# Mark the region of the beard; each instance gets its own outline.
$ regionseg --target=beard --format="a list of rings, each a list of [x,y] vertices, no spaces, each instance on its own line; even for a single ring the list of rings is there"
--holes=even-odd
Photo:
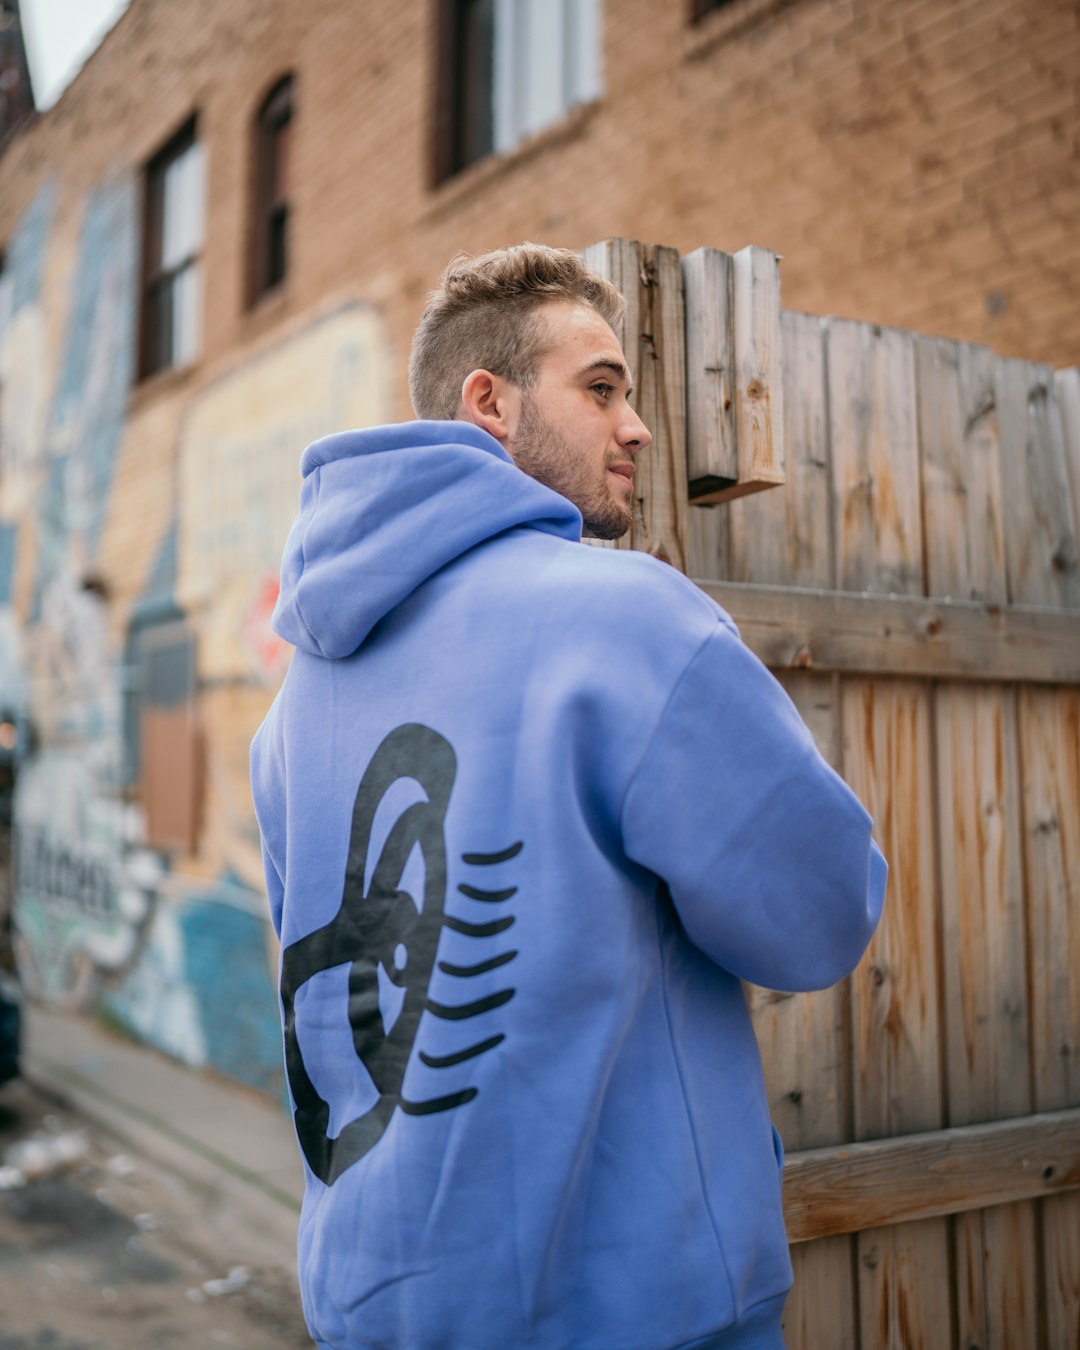
[[[609,465],[626,458],[613,451],[608,455],[599,471],[594,470],[581,451],[573,446],[561,433],[542,417],[529,394],[525,392],[522,401],[521,413],[512,451],[512,459],[522,471],[572,502],[582,514],[584,534],[598,539],[611,540],[621,537],[629,530],[633,520],[632,489],[628,483],[625,495],[613,493],[608,475]]]

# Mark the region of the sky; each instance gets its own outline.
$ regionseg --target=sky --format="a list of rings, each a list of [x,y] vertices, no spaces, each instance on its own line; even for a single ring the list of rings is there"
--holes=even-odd
[[[98,44],[126,8],[130,0],[20,0],[20,9],[36,104],[40,110],[52,106]]]

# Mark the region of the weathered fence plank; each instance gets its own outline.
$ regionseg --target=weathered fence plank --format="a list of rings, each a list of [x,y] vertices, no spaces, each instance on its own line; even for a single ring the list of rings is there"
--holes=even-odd
[[[1031,1109],[1028,1045],[1026,956],[1014,691],[1001,685],[965,684],[938,684],[933,692],[939,826],[947,1117],[951,1125],[1020,1116]],[[993,357],[987,349],[920,336],[916,349],[926,582],[929,593],[1003,602],[1007,594]],[[1027,1202],[959,1214],[952,1220],[958,1342],[998,1350],[1033,1340],[1035,1207]]]
[[[1019,692],[1022,722],[1023,824],[1025,838],[1026,886],[1032,949],[1032,1029],[1035,1105],[1038,1111],[1080,1105],[1080,689],[1023,689]]]
[[[1080,689],[1021,689],[1018,702],[1025,868],[1024,886],[1031,946],[1031,1037],[1035,1109],[1051,1109],[1080,1102]],[[996,374],[1001,423],[1002,473],[1006,491],[1006,551],[1010,599],[1076,610],[1080,603],[1080,570],[1077,563],[1076,531],[1080,504],[1073,498],[1075,468],[1067,457],[1067,442],[1053,374],[1046,367],[999,359]],[[1046,1309],[1048,1344],[1076,1347],[1080,1339],[1080,1295],[1080,1199],[1071,1197],[1040,1204],[1042,1287],[1036,1293]]]
[[[936,860],[929,689],[912,681],[850,679],[843,682],[843,772],[870,811],[890,868],[890,899],[869,950],[852,979],[854,1134],[859,1140],[941,1126],[942,1120],[937,974]],[[846,321],[830,321],[826,341],[829,418],[838,583],[841,589],[922,594],[923,558],[913,337],[909,334]],[[930,1276],[948,1265],[947,1221],[933,1218],[922,1223],[863,1231],[857,1238],[860,1330],[863,1346],[901,1346],[901,1308],[905,1337],[926,1347],[941,1343],[941,1328],[952,1323],[949,1285]]]
[[[821,1350],[825,1347],[855,1347],[858,1343],[850,1237],[839,1236],[808,1242],[801,1242],[792,1247],[791,1255],[794,1272],[794,1284],[785,1306],[783,1328],[787,1350]]]
[[[1075,535],[1080,539],[1080,368],[1072,368],[1055,372],[1055,386],[1062,419],[1065,457],[1073,508],[1073,526]]]
[[[993,356],[989,349],[928,337],[918,337],[915,343],[924,531],[927,567],[927,590],[930,595],[1004,603],[1006,599],[1004,544]]]
[[[1080,1189],[1080,1111],[1073,1109],[975,1125],[938,1130],[789,1154],[784,1168],[784,1198],[789,1234],[794,1242],[1036,1199],[1057,1198]]]
[[[1018,1115],[1031,1109],[1027,1008],[1026,944],[1018,805],[1020,796],[1014,692],[1000,687],[973,688],[944,685],[935,690],[935,708],[941,835],[943,943],[948,1108],[950,1123],[961,1124]],[[1015,1204],[960,1215],[953,1221],[959,1342],[995,1350],[1033,1343],[1035,1214],[1031,1204]]]
[[[626,299],[626,315],[619,336],[635,379],[634,405],[653,435],[651,452],[637,456],[635,472],[635,512],[631,531],[617,545],[649,552],[685,572],[688,500],[686,441],[685,342],[682,271],[678,253],[674,249],[622,239],[609,239],[585,249],[586,264],[613,283]]]
[[[1023,902],[1022,850],[1017,806],[1020,792],[1014,702],[1002,687],[975,688],[944,685],[936,691],[938,797],[941,807],[941,864],[948,1112],[950,1123],[959,1125],[1017,1116],[1031,1109],[1028,1039],[1026,948]]]
[[[928,689],[916,682],[896,680],[885,683],[854,679],[845,683],[843,701],[843,756],[845,775],[869,810],[890,866],[889,899],[880,927],[854,977],[853,1009],[855,1046],[854,1125],[857,1140],[937,1128],[942,1121],[938,1002],[936,985],[937,957],[935,824]]]
[[[1074,1193],[1045,1200],[1040,1205],[1042,1226],[1044,1278],[1042,1288],[1035,1288],[1035,1297],[1041,1299],[1046,1320],[1045,1345],[1055,1350],[1080,1350],[1080,1198]]]
[[[719,503],[784,483],[783,398],[779,257],[768,250],[750,247],[730,256],[708,248],[689,255],[682,263],[686,289],[689,493],[695,503]]]
[[[955,1239],[957,1270],[958,1332],[957,1343],[963,1347],[978,1346],[982,1350],[1004,1350],[1037,1345],[1037,1291],[1039,1280],[1036,1264],[1037,1243],[1035,1206],[1030,1203],[1019,1203],[956,1216]]]
[[[770,667],[779,670],[833,671],[856,674],[874,673],[998,682],[1069,683],[1080,681],[1080,625],[1074,615],[1055,610],[1023,606],[993,607],[974,602],[945,601],[913,597],[867,595],[718,581],[699,580],[698,585],[733,617],[746,644]]]
[[[852,978],[854,1050],[853,1109],[855,1138],[868,1139],[935,1128],[942,1123],[937,975],[936,870],[929,690],[916,682],[847,680],[843,690],[844,774],[869,810],[890,867],[889,902],[867,954]],[[948,1322],[948,1287],[938,1279],[922,1289],[932,1270],[948,1266],[948,1240],[944,1219],[921,1225],[917,1243],[907,1226],[877,1229],[859,1236],[860,1314],[864,1346],[903,1344],[882,1336],[883,1325],[897,1336],[895,1317],[882,1321],[898,1298],[916,1320],[908,1324],[914,1343],[933,1345],[943,1315]]]
[[[921,518],[913,338],[909,333],[843,320],[829,320],[827,335],[829,418],[837,555],[837,585],[841,590],[910,594],[923,594]]]
[[[685,295],[687,387],[687,438],[688,484],[691,501],[732,489],[738,480],[738,455],[734,410],[734,350],[730,255],[714,249],[701,248],[682,259]]]
[[[1080,608],[1080,567],[1077,556],[1076,527],[1065,455],[1064,432],[1051,369],[1018,360],[997,358],[995,380],[998,409],[1009,598],[1013,603],[1051,605],[1068,609]]]
[[[732,309],[734,334],[734,406],[738,455],[738,483],[734,491],[739,495],[784,483],[782,352],[779,259],[775,252],[750,246],[731,256]]]
[[[941,1274],[948,1269],[947,1231],[944,1219],[932,1219],[872,1230],[859,1236],[858,1294],[861,1346],[866,1350],[953,1350],[952,1335],[951,1288]]]

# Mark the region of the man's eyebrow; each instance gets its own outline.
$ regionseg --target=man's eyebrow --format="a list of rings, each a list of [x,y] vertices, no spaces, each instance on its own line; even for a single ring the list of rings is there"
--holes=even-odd
[[[610,358],[599,358],[585,365],[577,374],[577,378],[582,378],[595,372],[610,371],[614,376],[627,384],[626,395],[629,398],[633,391],[633,387],[630,381],[630,372],[623,362]]]

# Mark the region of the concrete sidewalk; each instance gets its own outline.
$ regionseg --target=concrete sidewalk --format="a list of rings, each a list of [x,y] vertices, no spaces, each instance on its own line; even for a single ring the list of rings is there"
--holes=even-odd
[[[228,1210],[234,1221],[250,1226],[267,1258],[289,1266],[294,1262],[297,1221],[304,1178],[291,1122],[279,1106],[254,1092],[178,1062],[112,1032],[91,1018],[26,1004],[24,1008],[23,1077],[47,1091],[139,1153],[182,1178],[201,1193],[207,1205]]]

